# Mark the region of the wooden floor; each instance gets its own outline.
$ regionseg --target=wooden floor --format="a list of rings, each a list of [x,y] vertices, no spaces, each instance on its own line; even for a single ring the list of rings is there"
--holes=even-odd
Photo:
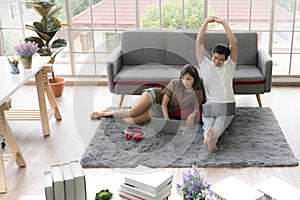
[[[26,168],[20,168],[15,165],[6,172],[8,193],[0,195],[0,200],[13,200],[26,199],[35,200],[34,195],[39,199],[43,199],[43,172],[49,169],[50,165],[59,163],[68,162],[72,160],[79,160],[86,146],[93,135],[99,121],[90,120],[90,113],[95,110],[99,110],[112,105],[117,105],[118,97],[113,95],[108,92],[108,88],[104,86],[67,86],[62,97],[56,99],[61,110],[63,121],[55,121],[54,118],[50,120],[51,131],[51,135],[47,137],[43,136],[40,122],[32,122],[10,121],[9,123],[25,159],[27,163]],[[261,96],[262,102],[264,107],[271,107],[289,143],[297,158],[300,159],[300,119],[299,115],[300,111],[300,87],[285,87],[273,86],[271,93],[267,93]],[[300,188],[300,167],[267,167],[257,168],[252,167],[248,168],[203,168],[202,171],[207,173],[208,182],[213,184],[229,176],[234,176],[247,183],[254,186],[263,180],[272,176],[276,176],[297,187]],[[85,169],[87,184],[88,199],[93,199],[96,192],[102,189],[108,188],[115,193],[115,199],[119,199],[117,191],[123,175],[130,169]],[[36,90],[34,86],[25,86],[16,93],[12,99],[12,104],[13,108],[37,109],[37,105]],[[175,183],[179,182],[182,171],[187,170],[180,168],[171,168],[162,170],[170,172],[174,175],[172,195],[169,199],[180,199],[176,193],[176,187]],[[237,106],[257,106],[255,95],[236,95]],[[134,102],[136,98],[125,98],[125,104],[130,105]]]

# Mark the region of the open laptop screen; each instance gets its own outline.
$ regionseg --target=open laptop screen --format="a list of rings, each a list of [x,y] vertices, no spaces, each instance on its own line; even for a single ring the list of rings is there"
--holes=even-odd
[[[162,132],[178,134],[176,133],[182,133],[183,130],[181,125],[181,121],[179,120],[166,120],[163,118],[159,118],[153,117],[150,123],[152,128],[157,132]]]

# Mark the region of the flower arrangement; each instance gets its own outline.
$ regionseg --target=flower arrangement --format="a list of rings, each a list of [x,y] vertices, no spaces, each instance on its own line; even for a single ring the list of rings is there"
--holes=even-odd
[[[24,58],[31,58],[39,49],[37,44],[33,42],[24,42],[24,41],[14,45],[14,51],[16,55],[21,57]]]
[[[177,184],[177,191],[182,195],[183,199],[184,200],[208,200],[212,199],[213,193],[211,190],[211,185],[207,183],[204,177],[201,177],[201,175],[200,171],[197,167],[193,165],[191,170],[187,171],[189,172],[184,172],[183,175],[182,179],[183,183],[181,184]]]

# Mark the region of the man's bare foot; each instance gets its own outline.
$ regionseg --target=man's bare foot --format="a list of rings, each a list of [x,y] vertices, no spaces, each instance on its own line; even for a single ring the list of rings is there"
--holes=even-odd
[[[104,113],[109,112],[111,111],[109,110],[102,110],[104,111],[97,112],[93,112],[91,115],[91,119],[99,119],[105,117],[106,117],[108,116]]]
[[[213,129],[211,128],[209,128],[207,132],[206,138],[203,142],[204,145],[208,146],[208,147],[211,151],[215,153],[216,151],[217,153],[218,149],[216,145],[217,142],[217,138],[215,133]]]
[[[218,149],[216,145],[214,147],[210,148],[211,152],[215,153],[219,150]]]

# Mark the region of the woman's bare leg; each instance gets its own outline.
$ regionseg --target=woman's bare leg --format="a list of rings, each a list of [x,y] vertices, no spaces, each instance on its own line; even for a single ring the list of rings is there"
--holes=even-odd
[[[149,108],[148,110],[147,110],[143,113],[137,116],[131,118],[131,117],[125,118],[121,119],[128,124],[141,124],[147,122],[151,119],[151,113]]]
[[[102,110],[104,111],[96,112],[91,113],[91,119],[100,119],[98,118],[113,116],[109,114],[111,114],[111,110]]]
[[[108,117],[113,116],[119,118],[129,118],[138,116],[142,114],[146,111],[148,110],[151,105],[151,101],[148,92],[143,92],[141,96],[135,104],[129,109],[110,110],[106,110],[99,112],[94,112],[91,114],[91,118],[94,119],[100,118],[103,117]]]
[[[143,92],[141,96],[138,100],[129,110],[129,114],[128,116],[133,118],[140,115],[144,114],[147,110],[148,111],[151,106],[151,100],[149,95],[148,92]]]
[[[103,117],[109,117],[109,115],[111,111],[112,110],[103,110],[99,112],[92,112],[91,117],[93,119],[99,119]]]

